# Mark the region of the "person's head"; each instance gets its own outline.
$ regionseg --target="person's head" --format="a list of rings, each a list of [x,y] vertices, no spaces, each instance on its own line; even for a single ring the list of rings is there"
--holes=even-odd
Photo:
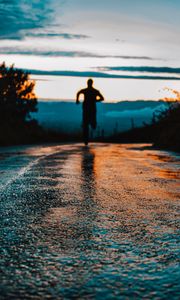
[[[87,83],[88,87],[92,87],[93,85],[93,80],[92,79],[88,79]]]

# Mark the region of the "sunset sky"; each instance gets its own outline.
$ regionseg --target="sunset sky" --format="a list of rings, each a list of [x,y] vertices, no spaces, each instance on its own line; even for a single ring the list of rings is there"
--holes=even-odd
[[[0,33],[0,62],[4,61],[9,65],[14,63],[16,67],[30,70],[33,78],[37,80],[36,85],[36,91],[39,98],[62,99],[74,99],[77,90],[85,86],[87,77],[93,77],[95,81],[95,86],[101,90],[107,101],[111,101],[143,99],[158,99],[169,95],[168,91],[163,89],[166,87],[180,90],[180,0],[174,0],[93,0],[89,1],[77,0],[30,0],[14,0],[10,1],[0,0],[0,16],[1,20]]]

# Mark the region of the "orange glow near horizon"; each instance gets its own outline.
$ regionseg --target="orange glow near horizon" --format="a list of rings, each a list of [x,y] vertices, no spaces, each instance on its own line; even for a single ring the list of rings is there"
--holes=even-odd
[[[101,91],[101,92],[105,98],[105,102],[117,102],[125,100],[131,101],[138,100],[158,100],[167,97],[167,92],[164,88],[167,84],[167,82],[163,80],[156,80],[124,79],[98,78],[93,78],[94,82],[94,87]],[[77,91],[85,87],[88,77],[76,77],[54,76],[47,76],[31,75],[32,79],[36,81],[35,91],[39,99],[48,100],[71,101],[75,101]],[[169,89],[175,90],[179,89],[179,81],[172,81],[168,83]]]
[[[174,98],[170,97],[166,97],[161,100],[163,100],[167,102],[180,102],[180,91],[175,90],[173,89],[165,88],[165,90],[167,90],[173,93],[176,97]]]

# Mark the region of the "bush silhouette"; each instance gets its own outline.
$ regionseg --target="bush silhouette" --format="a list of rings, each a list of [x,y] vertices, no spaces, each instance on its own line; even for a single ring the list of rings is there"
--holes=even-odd
[[[154,141],[156,145],[165,148],[167,148],[180,151],[180,133],[179,135],[180,129],[180,104],[179,100],[174,100],[176,101],[167,101],[168,107],[169,108],[157,115],[153,124],[155,128],[156,133],[156,137]]]
[[[0,144],[9,144],[22,142],[26,142],[33,137],[35,131],[39,129],[37,121],[32,119],[30,113],[37,111],[37,99],[34,90],[35,82],[30,79],[30,74],[19,69],[14,68],[13,64],[9,69],[4,62],[0,66]]]
[[[114,137],[114,141],[119,142],[134,143],[138,142],[142,143],[151,143],[155,146],[165,149],[175,150],[180,152],[180,97],[180,93],[176,91],[172,91],[177,95],[176,99],[168,98],[163,99],[167,105],[165,110],[158,111],[153,115],[152,122],[149,124],[144,123],[144,127],[134,128],[125,132],[121,133]]]

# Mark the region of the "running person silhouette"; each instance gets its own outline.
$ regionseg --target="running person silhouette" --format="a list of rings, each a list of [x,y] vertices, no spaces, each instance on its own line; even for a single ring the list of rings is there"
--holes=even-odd
[[[96,117],[96,102],[99,102],[104,100],[104,98],[100,92],[94,88],[93,87],[93,81],[92,79],[88,79],[87,84],[87,88],[80,90],[77,94],[76,100],[76,104],[78,104],[80,103],[79,98],[82,93],[84,95],[83,110],[83,138],[85,145],[88,145],[89,137],[89,125],[93,128],[91,129],[96,129],[97,124]]]

